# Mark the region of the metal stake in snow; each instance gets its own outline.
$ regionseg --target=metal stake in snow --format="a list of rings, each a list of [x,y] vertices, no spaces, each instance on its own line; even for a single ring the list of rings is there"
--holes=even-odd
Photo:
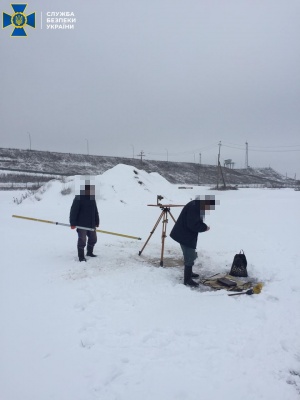
[[[107,231],[89,228],[87,227],[76,226],[76,228],[81,229],[92,231],[95,231],[101,233],[119,236],[132,239],[141,240],[141,238],[139,237],[132,236],[118,233]],[[38,222],[40,222],[52,224],[69,227],[71,226],[68,224],[52,221],[39,219],[28,217],[16,215],[12,215],[12,217],[17,218],[33,221]]]

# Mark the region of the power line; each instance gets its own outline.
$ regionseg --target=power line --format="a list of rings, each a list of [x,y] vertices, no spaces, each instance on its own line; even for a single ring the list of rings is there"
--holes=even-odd
[[[230,146],[223,144],[221,144],[225,147],[239,150],[243,150],[244,152],[245,148],[243,147]]]
[[[292,152],[296,152],[300,151],[300,147],[299,149],[294,148],[292,149],[283,149],[275,150],[275,148],[280,147],[280,146],[274,147],[274,149],[271,149],[267,147],[265,148],[256,148],[253,146],[248,146],[248,150],[254,152]],[[222,143],[223,146],[225,147],[244,151],[245,149],[244,147],[230,146],[226,145]],[[293,146],[285,146],[288,147],[295,147]]]
[[[287,150],[257,150],[259,149],[255,150],[250,148],[251,151],[258,152],[263,152],[267,153],[268,152],[298,152],[300,151],[300,147],[299,149]]]
[[[214,148],[217,148],[218,144],[216,143],[199,148],[195,148],[194,150],[183,151],[174,153],[169,153],[169,156],[176,156],[180,155],[184,156],[185,155],[189,155],[201,152],[201,151],[210,150]],[[155,155],[160,156],[165,155],[165,153],[157,153],[147,152],[147,154],[151,155]]]
[[[298,152],[300,151],[300,145],[290,145],[268,146],[251,146],[247,143],[246,147],[247,157],[249,152],[275,153],[279,153]],[[200,148],[196,148],[193,150],[185,151],[170,153],[168,151],[168,158],[173,158],[175,157],[180,158],[184,157],[198,153],[208,151],[213,149],[217,150],[220,145],[220,141],[219,143],[210,144],[206,146]],[[242,145],[234,143],[226,142],[222,142],[222,146],[228,148],[237,150],[245,152],[245,145]],[[166,152],[143,152],[143,155],[139,154],[137,155],[141,157],[141,162],[144,155],[155,157],[164,157]],[[247,161],[245,158],[245,164]]]
[[[287,148],[294,147],[292,148],[299,147],[300,147],[300,144],[296,144],[292,145],[285,145],[267,146],[249,146],[250,148],[254,149],[267,149],[280,148],[284,148],[289,147]],[[227,144],[223,146],[231,147],[228,145],[231,145],[235,147],[242,148],[243,148],[243,145],[235,143],[229,142],[224,142]]]
[[[279,145],[275,146],[252,146],[250,147],[262,149],[274,148],[278,148],[293,147],[300,147],[300,145]]]

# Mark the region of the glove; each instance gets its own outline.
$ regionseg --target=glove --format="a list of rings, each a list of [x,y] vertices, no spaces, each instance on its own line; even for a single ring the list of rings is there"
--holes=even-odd
[[[75,226],[71,226],[71,229],[75,229],[77,227]]]

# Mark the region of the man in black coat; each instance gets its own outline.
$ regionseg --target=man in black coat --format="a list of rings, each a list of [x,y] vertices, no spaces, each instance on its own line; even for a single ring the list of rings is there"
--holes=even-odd
[[[87,256],[96,257],[93,253],[94,246],[97,241],[96,227],[98,227],[100,222],[99,217],[97,206],[95,199],[95,187],[92,185],[86,184],[83,190],[80,191],[80,195],[76,195],[73,201],[70,212],[70,224],[72,229],[74,229],[78,226],[86,228],[90,228],[94,230],[89,230],[77,228],[78,238],[77,246],[78,252],[79,261],[86,261],[84,254],[84,249],[86,245],[86,241],[88,237],[87,248]]]
[[[215,201],[213,196],[206,196],[204,200],[198,199],[191,201],[185,205],[180,214],[178,219],[173,228],[170,234],[171,238],[180,244],[183,252],[185,269],[184,267],[184,284],[191,286],[199,286],[199,284],[192,279],[200,276],[197,274],[193,273],[192,268],[197,257],[196,248],[197,246],[198,234],[207,231],[211,228],[203,222],[205,215],[205,211],[210,210],[215,208]]]

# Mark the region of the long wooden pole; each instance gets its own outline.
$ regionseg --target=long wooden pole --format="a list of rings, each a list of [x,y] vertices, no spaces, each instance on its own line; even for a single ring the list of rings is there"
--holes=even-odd
[[[114,232],[107,231],[101,230],[85,227],[80,226],[76,226],[76,228],[81,229],[92,231],[95,231],[101,233],[119,236],[128,238],[132,239],[141,240],[141,238],[139,237],[132,236],[118,233]],[[70,225],[68,224],[58,222],[47,220],[40,219],[29,217],[17,215],[12,215],[12,217],[17,218],[28,220],[32,221],[45,223],[58,225],[63,226],[70,227]]]

